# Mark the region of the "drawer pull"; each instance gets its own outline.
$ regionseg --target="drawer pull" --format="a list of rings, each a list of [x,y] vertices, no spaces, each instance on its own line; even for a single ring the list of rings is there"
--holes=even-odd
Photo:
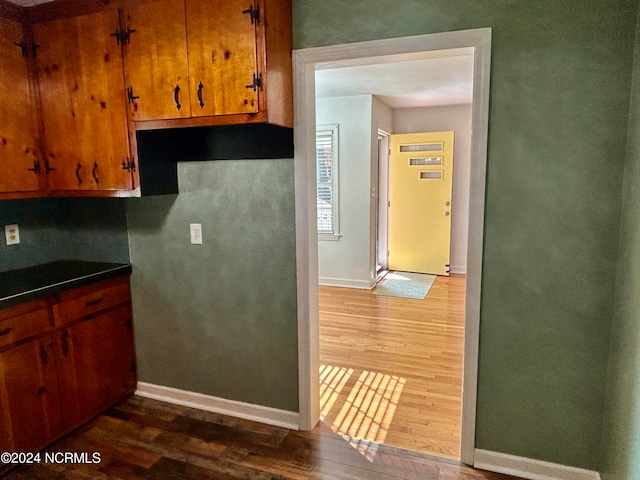
[[[89,307],[94,306],[102,302],[103,300],[103,298],[99,298],[94,300],[86,302],[86,307]]]
[[[11,326],[6,328],[0,331],[0,337],[9,334],[12,330]]]
[[[40,348],[40,353],[42,364],[42,365],[46,365],[48,360],[48,354],[44,345],[41,345]]]

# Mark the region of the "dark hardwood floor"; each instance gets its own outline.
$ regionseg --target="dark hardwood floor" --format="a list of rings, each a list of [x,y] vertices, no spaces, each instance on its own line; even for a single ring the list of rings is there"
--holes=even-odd
[[[321,422],[312,432],[300,432],[132,396],[43,451],[59,454],[58,452],[87,453],[90,460],[96,452],[100,457],[100,463],[42,463],[17,467],[4,475],[3,480],[115,478],[130,479],[247,479],[254,480],[299,479],[327,479],[346,480],[367,479],[466,480],[508,480],[516,477],[484,472],[393,447],[374,444],[367,450],[375,453],[367,459],[342,438]]]

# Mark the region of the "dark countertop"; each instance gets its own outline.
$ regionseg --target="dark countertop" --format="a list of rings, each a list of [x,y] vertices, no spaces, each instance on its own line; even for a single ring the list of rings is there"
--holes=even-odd
[[[37,299],[58,294],[64,291],[83,286],[103,280],[125,275],[130,275],[132,270],[129,264],[75,261],[58,261],[0,273],[0,309]]]

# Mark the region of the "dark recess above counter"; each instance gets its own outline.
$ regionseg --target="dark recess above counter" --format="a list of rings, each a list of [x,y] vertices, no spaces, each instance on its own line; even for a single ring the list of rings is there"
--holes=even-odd
[[[292,158],[294,153],[293,136],[293,129],[269,124],[244,124],[233,125],[138,131],[137,136],[138,151],[141,174],[140,183],[142,196],[178,193],[177,172],[177,161],[204,161],[249,159],[262,160]]]

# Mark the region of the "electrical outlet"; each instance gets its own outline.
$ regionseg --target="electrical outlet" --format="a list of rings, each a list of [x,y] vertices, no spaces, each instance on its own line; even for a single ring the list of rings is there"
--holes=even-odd
[[[190,224],[190,232],[191,244],[201,244],[203,243],[202,232],[202,225],[198,223],[199,224]]]
[[[19,228],[17,224],[12,225],[6,225],[5,230],[6,244],[9,245],[20,244]]]

